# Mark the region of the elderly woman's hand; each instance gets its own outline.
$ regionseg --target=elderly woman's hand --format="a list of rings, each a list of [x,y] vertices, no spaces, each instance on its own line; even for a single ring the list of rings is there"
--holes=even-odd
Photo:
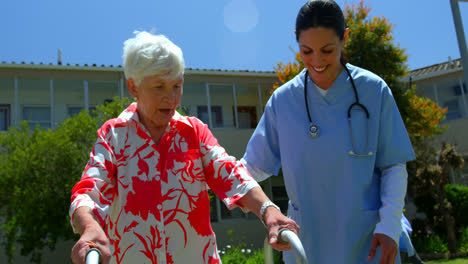
[[[72,249],[71,257],[74,264],[82,264],[86,263],[85,257],[88,251],[92,248],[96,248],[100,250],[102,255],[101,256],[102,260],[100,263],[108,264],[111,256],[109,246],[109,242],[104,232],[100,226],[92,227],[85,229],[80,238],[77,242]]]
[[[73,263],[78,264],[82,264],[86,263],[86,255],[88,251],[92,248],[98,248],[101,252],[101,262],[99,263],[108,264],[110,261],[111,255],[109,245],[109,241],[104,231],[97,221],[95,220],[92,212],[90,208],[86,207],[80,207],[75,211],[73,224],[77,233],[81,234],[80,239],[76,243],[72,249],[71,256]]]
[[[269,240],[269,244],[275,249],[279,251],[291,250],[291,244],[284,244],[278,241],[278,231],[283,228],[287,228],[297,234],[298,234],[300,227],[291,219],[282,214],[279,210],[273,207],[269,207],[265,209],[264,216],[264,222],[268,230]]]

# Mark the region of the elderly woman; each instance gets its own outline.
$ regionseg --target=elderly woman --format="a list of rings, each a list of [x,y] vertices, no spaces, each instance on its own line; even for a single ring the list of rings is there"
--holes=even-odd
[[[181,50],[164,36],[156,36],[146,32],[137,32],[135,37],[124,42],[124,70],[129,91],[136,102],[132,104],[117,118],[109,120],[98,130],[98,137],[80,181],[73,187],[70,211],[71,222],[75,232],[81,235],[72,250],[72,260],[76,263],[84,263],[86,252],[91,248],[98,248],[103,252],[103,263],[220,263],[215,237],[210,222],[209,187],[231,209],[238,206],[252,211],[264,221],[268,229],[271,245],[278,250],[288,250],[288,246],[276,243],[278,228],[285,227],[297,232],[298,228],[295,222],[284,216],[266,196],[242,164],[227,154],[204,123],[193,117],[183,117],[175,111],[181,100],[183,88],[184,61]]]

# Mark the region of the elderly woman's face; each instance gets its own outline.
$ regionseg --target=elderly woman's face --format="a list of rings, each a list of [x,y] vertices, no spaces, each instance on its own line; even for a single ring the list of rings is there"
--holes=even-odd
[[[183,84],[184,80],[182,75],[176,79],[168,79],[161,75],[154,75],[150,76],[146,76],[138,86],[134,86],[134,92],[131,96],[136,96],[138,105],[137,108],[141,120],[148,128],[159,127],[165,127],[171,119],[174,114],[176,109],[180,103],[183,91]]]

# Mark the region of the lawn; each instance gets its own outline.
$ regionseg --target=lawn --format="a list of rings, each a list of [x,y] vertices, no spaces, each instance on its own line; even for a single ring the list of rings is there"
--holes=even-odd
[[[467,264],[468,262],[468,258],[459,258],[455,259],[443,259],[437,260],[425,261],[425,264]]]

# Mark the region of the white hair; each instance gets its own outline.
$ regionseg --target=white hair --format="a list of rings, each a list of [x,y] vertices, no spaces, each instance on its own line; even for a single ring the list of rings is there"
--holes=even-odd
[[[156,35],[143,31],[134,31],[135,37],[129,39],[124,42],[123,54],[124,74],[127,79],[132,78],[137,86],[146,76],[155,75],[165,75],[164,78],[175,79],[184,74],[185,65],[181,49],[163,35]]]

